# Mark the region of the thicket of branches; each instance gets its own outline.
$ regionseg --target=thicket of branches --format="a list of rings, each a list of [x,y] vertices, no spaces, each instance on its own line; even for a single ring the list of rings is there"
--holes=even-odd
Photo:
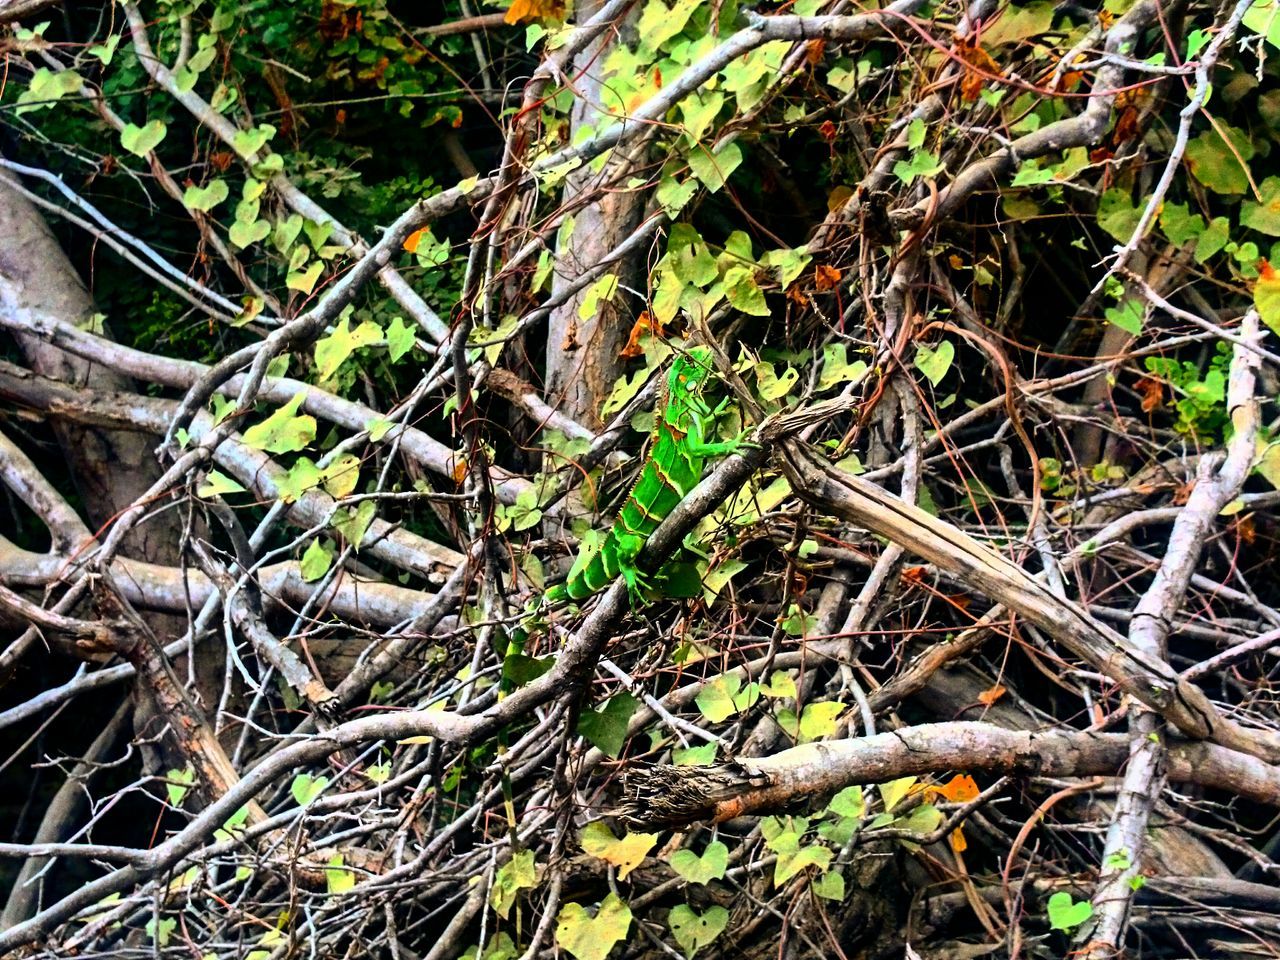
[[[803,0],[776,8],[697,0],[420,6],[379,0],[295,3],[0,1],[0,327],[0,597],[4,813],[0,955],[455,958],[1034,956],[1272,956],[1280,953],[1276,810],[1280,805],[1280,718],[1272,695],[1280,630],[1277,533],[1280,207],[1280,9],[1265,1],[1105,0],[1104,4]],[[642,464],[671,358],[695,343],[712,347],[709,439],[744,438],[660,524],[638,558],[655,590],[634,604],[622,578],[592,598],[550,610],[538,598],[598,543]]]

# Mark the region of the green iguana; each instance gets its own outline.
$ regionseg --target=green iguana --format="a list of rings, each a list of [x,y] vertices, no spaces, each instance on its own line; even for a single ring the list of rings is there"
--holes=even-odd
[[[698,346],[675,358],[670,370],[646,456],[637,479],[600,548],[585,562],[581,553],[567,582],[545,591],[543,605],[584,599],[606,588],[619,574],[624,577],[634,606],[643,602],[640,588],[648,586],[634,562],[650,535],[702,478],[705,461],[710,457],[729,455],[744,445],[742,440],[707,442],[706,437],[727,400],[713,411],[702,397],[702,391],[713,370],[710,348]]]

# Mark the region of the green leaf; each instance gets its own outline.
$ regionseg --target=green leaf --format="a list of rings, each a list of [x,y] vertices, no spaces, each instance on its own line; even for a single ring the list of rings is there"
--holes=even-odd
[[[907,148],[913,151],[917,150],[923,146],[926,136],[926,125],[922,118],[917,117],[911,120],[908,129],[908,137]]]
[[[144,931],[158,947],[163,948],[167,946],[170,940],[171,936],[177,925],[177,920],[173,918],[163,918],[158,921],[153,917],[144,925]]]
[[[1054,171],[1052,167],[1038,168],[1033,161],[1023,164],[1014,175],[1011,186],[1018,187],[1037,187],[1044,183],[1052,183],[1054,178]]]
[[[883,784],[879,788],[885,811],[890,812],[908,795],[919,778],[915,776],[909,776]]]
[[[1206,228],[1205,220],[1199,214],[1191,213],[1187,204],[1165,203],[1161,209],[1159,220],[1161,228],[1171,243],[1177,246],[1181,246],[1201,236]]]
[[[1113,325],[1134,336],[1141,335],[1145,310],[1143,304],[1135,299],[1127,298],[1117,306],[1106,309],[1104,313],[1106,320]]]
[[[718,840],[712,840],[706,847],[701,857],[688,849],[677,850],[670,856],[668,861],[673,870],[683,878],[686,883],[703,885],[723,877],[728,866],[728,847]]]
[[[349,318],[343,318],[335,327],[332,333],[316,342],[315,349],[316,376],[318,382],[323,382],[331,378],[345,361],[358,349],[381,342],[383,335],[377,324],[367,320],[360,323],[354,331],[349,329]],[[314,266],[323,266],[318,260]]]
[[[316,421],[311,415],[296,415],[306,393],[300,390],[282,407],[269,416],[266,420],[247,429],[240,441],[250,448],[276,454],[301,451],[316,438]]]
[[[585,852],[618,868],[618,880],[624,879],[643,862],[646,856],[659,839],[657,833],[627,833],[621,838],[616,837],[603,821],[597,820],[587,825],[580,833],[580,842]]]
[[[755,683],[750,683],[743,690],[741,680],[737,675],[729,674],[716,677],[706,684],[696,697],[695,702],[704,717],[712,723],[718,723],[737,713],[748,709],[759,699],[760,687]]]
[[[216,178],[204,187],[189,186],[184,193],[183,202],[188,209],[206,212],[226,200],[229,195],[229,189],[225,181]]]
[[[323,484],[326,491],[336,499],[342,499],[353,492],[358,482],[361,459],[353,453],[344,453],[332,461],[323,471]]]
[[[1219,121],[1221,128],[1226,131],[1228,140],[1224,140],[1216,128],[1206,130],[1187,144],[1185,155],[1187,164],[1195,178],[1215,192],[1226,195],[1247,193],[1249,185],[1245,167],[1256,151],[1246,133]]]
[[[496,871],[490,896],[490,902],[493,908],[503,920],[507,920],[512,906],[516,903],[520,890],[537,887],[538,878],[534,852],[530,850],[521,850],[514,853],[511,859]]]
[[[712,125],[723,106],[725,101],[724,94],[717,92],[705,92],[686,97],[679,106],[683,119],[684,133],[690,142],[696,144]]]
[[[671,909],[668,922],[674,938],[685,952],[686,956],[692,958],[700,948],[707,946],[716,940],[724,930],[728,922],[729,914],[726,908],[718,905],[712,905],[702,914],[697,914],[688,905],[680,904]]]
[[[866,812],[863,790],[859,784],[844,788],[838,792],[830,801],[827,808],[830,813],[843,817],[860,819],[864,817]]]
[[[843,875],[837,871],[831,871],[821,875],[811,883],[811,889],[816,896],[833,901],[842,901],[845,896],[845,883]]]
[[[1052,929],[1066,931],[1070,931],[1088,921],[1094,914],[1092,904],[1088,901],[1075,902],[1069,892],[1060,891],[1053,894],[1049,899],[1047,905],[1048,918]]]
[[[325,869],[327,892],[331,895],[339,895],[349,891],[356,886],[356,876],[353,871],[344,868],[344,856],[340,853],[336,853],[329,859]]]
[[[780,288],[784,290],[794,282],[812,261],[812,257],[804,246],[796,248],[783,248],[767,251],[758,259],[761,266],[777,268]]]
[[[126,122],[120,133],[122,146],[131,153],[144,158],[160,144],[166,136],[167,128],[164,122],[157,119],[149,122],[142,128]]]
[[[736,169],[741,165],[743,158],[741,149],[735,141],[720,146],[713,153],[699,144],[695,144],[688,156],[690,167],[694,175],[712,193],[718,192]]]
[[[122,36],[118,34],[112,34],[104,43],[95,45],[88,49],[88,54],[95,57],[101,61],[104,66],[109,66],[113,60],[115,52]]]
[[[330,783],[329,778],[322,776],[313,776],[307,773],[300,773],[294,777],[290,787],[290,792],[297,803],[302,807],[307,807],[317,798]]]
[[[169,804],[174,807],[180,807],[182,803],[195,781],[195,770],[190,763],[183,770],[171,769],[166,775],[166,791]]]
[[[358,547],[363,541],[369,527],[376,515],[377,505],[374,500],[363,500],[353,509],[349,508],[336,510],[330,524],[348,543]]]
[[[318,486],[323,482],[325,475],[308,457],[299,457],[285,476],[277,484],[276,492],[279,499],[286,504],[295,502],[303,496],[305,492]]]
[[[1256,0],[1243,17],[1242,24],[1250,30],[1265,37],[1268,43],[1276,47],[1280,47],[1280,10],[1274,0]]]
[[[900,160],[895,163],[893,169],[894,175],[909,187],[917,177],[933,177],[945,170],[945,166],[935,155],[923,150],[916,150],[909,161]]]
[[[795,368],[788,366],[780,378],[772,364],[764,361],[755,364],[753,368],[756,377],[757,391],[761,399],[768,401],[778,400],[786,396],[799,380],[799,373]]]
[[[1103,193],[1099,200],[1097,215],[1098,225],[1115,240],[1124,243],[1130,239],[1141,218],[1142,210],[1133,206],[1128,189],[1112,188]]]
[[[308,267],[304,270],[289,273],[286,278],[286,284],[287,288],[298,291],[307,296],[311,293],[324,268],[324,261],[317,259]],[[381,339],[380,330],[378,339]]]
[[[271,233],[271,225],[265,220],[258,220],[254,222],[246,222],[238,220],[229,228],[229,237],[232,243],[241,249],[245,249],[266,238]]]
[[[602,407],[602,416],[606,417],[623,409],[641,390],[649,378],[649,372],[645,370],[638,370],[630,379],[624,375],[616,381],[609,396],[605,401]]]
[[[915,367],[920,370],[933,386],[938,386],[950,368],[954,359],[955,351],[953,344],[949,341],[944,340],[934,349],[918,344],[914,361]]]
[[[605,274],[588,287],[578,308],[577,314],[580,320],[591,320],[596,316],[601,304],[611,301],[616,293],[618,285],[618,277],[613,274]]]
[[[657,201],[667,216],[673,218],[679,214],[697,192],[700,186],[694,177],[681,182],[672,176],[668,176],[661,179],[655,192]]]
[[[1254,302],[1262,321],[1272,330],[1280,336],[1280,276],[1268,266],[1256,282],[1254,289]]]
[[[33,74],[26,89],[21,92],[17,99],[17,108],[15,112],[19,115],[51,107],[66,95],[77,92],[84,82],[74,70],[53,71],[46,67],[40,67]]]
[[[197,496],[205,499],[230,493],[245,492],[245,488],[235,480],[216,470],[210,470],[204,481],[197,489]]]
[[[274,136],[277,128],[269,124],[264,124],[248,130],[240,130],[233,136],[232,147],[239,155],[248,160],[265,146]]]
[[[826,389],[841,383],[857,381],[864,376],[868,368],[866,362],[860,359],[850,363],[847,357],[848,346],[843,343],[833,343],[825,346],[823,352],[823,362],[819,383],[820,389]]]
[[[1225,248],[1230,240],[1230,221],[1225,217],[1216,217],[1211,221],[1203,234],[1199,238],[1194,253],[1195,263],[1202,264]]]
[[[598,710],[584,710],[578,719],[577,732],[609,756],[618,758],[626,739],[628,724],[639,703],[630,693],[622,692],[611,698]]]
[[[392,320],[385,332],[386,341],[390,360],[394,363],[410,352],[415,342],[415,332],[413,327],[406,323],[404,319],[397,315]]]
[[[807,705],[802,712],[799,724],[799,743],[806,743],[834,735],[837,729],[836,720],[845,710],[845,706],[837,702],[824,701]]]
[[[788,674],[780,670],[774,672],[768,683],[761,686],[761,693],[770,698],[795,698],[799,695],[794,679]]]
[[[593,918],[581,904],[571,902],[564,905],[558,915],[555,936],[556,943],[578,960],[604,960],[616,944],[625,939],[631,925],[632,915],[628,906],[614,894],[610,893],[601,904]]]
[[[530,488],[522,491],[517,495],[516,502],[505,510],[512,523],[512,529],[517,532],[534,528],[541,520],[544,514],[537,504],[537,492]]]
[[[328,570],[332,561],[331,553],[322,543],[320,539],[316,537],[310,544],[300,560],[300,572],[304,581],[309,583],[320,579]]]
[[[673,761],[674,765],[695,766],[704,766],[713,764],[716,758],[717,743],[711,742],[696,747],[680,748],[673,749]]]
[[[742,312],[752,316],[769,316],[770,312],[763,294],[755,280],[754,269],[744,266],[733,266],[726,271],[723,279],[725,296],[731,305]]]
[[[934,805],[930,803],[923,803],[914,808],[909,815],[899,821],[898,825],[902,829],[922,836],[931,834],[941,826],[945,819],[941,811]]]
[[[704,240],[692,225],[683,222],[672,225],[668,238],[667,250],[661,263],[663,268],[669,268],[680,281],[699,287],[705,287],[716,280],[720,274],[717,264]]]
[[[272,237],[273,244],[282,255],[288,254],[295,244],[303,226],[303,217],[295,213],[277,222]]]
[[[1259,188],[1262,199],[1261,203],[1246,201],[1242,204],[1240,219],[1242,225],[1273,237],[1280,236],[1280,177],[1271,176],[1265,179]]]
[[[832,850],[824,846],[815,844],[801,846],[800,841],[800,833],[793,831],[784,831],[767,843],[777,854],[778,858],[775,864],[774,881],[775,887],[780,887],[807,867],[815,867],[821,871],[828,870],[834,855]]]

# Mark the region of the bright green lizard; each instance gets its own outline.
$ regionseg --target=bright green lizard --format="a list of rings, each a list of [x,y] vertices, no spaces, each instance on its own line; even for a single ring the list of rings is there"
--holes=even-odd
[[[584,564],[581,554],[567,582],[545,591],[543,605],[584,599],[606,588],[619,574],[625,579],[634,607],[643,603],[641,588],[649,586],[635,562],[644,544],[661,522],[701,480],[706,458],[731,454],[744,445],[742,440],[708,442],[706,438],[727,400],[713,411],[701,395],[713,368],[710,348],[695,345],[685,355],[677,355],[669,372],[664,397],[658,406],[655,428],[638,478],[598,551]]]

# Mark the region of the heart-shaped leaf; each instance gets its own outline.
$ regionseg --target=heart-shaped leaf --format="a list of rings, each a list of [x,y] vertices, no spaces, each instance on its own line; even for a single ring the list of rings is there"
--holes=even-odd
[[[242,249],[246,248],[266,238],[270,232],[270,224],[265,220],[259,220],[252,222],[237,221],[233,223],[229,231],[229,236],[233,244]]]
[[[285,285],[290,289],[296,290],[308,296],[314,288],[316,282],[323,271],[324,265],[323,261],[317,260],[304,270],[288,274]],[[381,335],[379,330],[379,340]]]
[[[584,710],[580,716],[576,731],[611,757],[618,758],[624,744],[630,719],[639,705],[637,700],[630,694],[624,692],[613,697],[598,710]]]
[[[233,149],[240,155],[247,159],[258,152],[274,135],[276,131],[272,125],[264,124],[253,129],[238,131],[234,136],[232,142]]]
[[[123,148],[140,157],[144,157],[163,141],[168,128],[162,120],[152,120],[142,127],[138,127],[131,123],[126,123],[121,131],[121,141]]]
[[[727,909],[718,905],[710,906],[705,913],[699,915],[686,905],[682,904],[671,909],[668,920],[673,935],[688,957],[692,958],[699,949],[713,943],[726,927],[729,917]]]
[[[687,883],[702,884],[724,877],[728,862],[728,847],[718,840],[709,843],[701,856],[688,849],[677,850],[669,859],[669,864]]]
[[[914,364],[935,387],[939,384],[951,366],[955,352],[953,344],[949,341],[942,341],[935,350],[922,345],[918,346],[915,358]]]
[[[580,840],[585,852],[618,867],[618,879],[625,879],[630,872],[640,865],[657,840],[657,834],[641,833],[628,833],[618,839],[603,821],[594,821],[581,831]]]
[[[631,925],[632,915],[629,907],[614,894],[610,893],[601,904],[594,918],[580,903],[566,903],[558,915],[555,936],[556,943],[579,960],[604,960],[616,944],[625,938]]]
[[[245,430],[240,441],[250,448],[276,454],[300,451],[313,441],[316,435],[316,421],[311,415],[296,415],[305,395],[305,391],[299,391],[282,407],[264,421]]]
[[[188,209],[206,212],[226,200],[229,194],[229,189],[225,181],[216,178],[204,187],[191,186],[186,189],[183,199],[183,203]]]
[[[1075,902],[1069,892],[1059,891],[1050,897],[1047,904],[1047,910],[1051,928],[1058,930],[1069,931],[1088,921],[1093,915],[1093,905],[1088,901]]]
[[[511,907],[516,903],[520,890],[532,888],[537,885],[537,869],[534,852],[530,850],[523,850],[515,853],[507,864],[496,871],[490,898],[490,902],[494,909],[504,920],[508,919]]]
[[[318,538],[311,542],[300,561],[300,572],[304,581],[310,583],[320,579],[328,570],[332,561],[332,557],[330,552]]]
[[[315,800],[329,784],[329,778],[322,776],[315,776],[305,773],[301,773],[294,778],[291,784],[290,790],[293,797],[300,806],[305,807]]]

